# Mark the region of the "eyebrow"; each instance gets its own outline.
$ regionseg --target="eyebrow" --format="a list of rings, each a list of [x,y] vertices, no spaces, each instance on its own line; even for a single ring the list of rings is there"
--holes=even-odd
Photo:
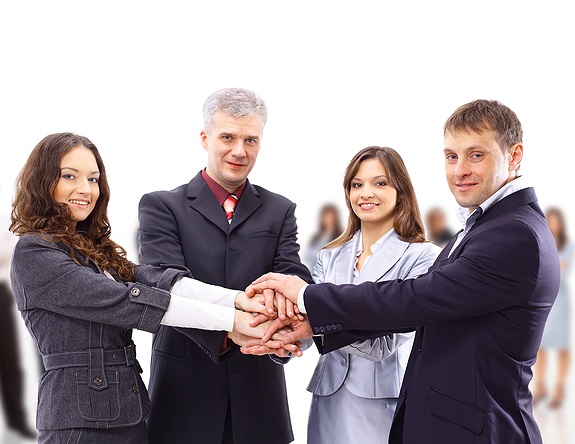
[[[383,179],[389,180],[387,176],[385,175],[379,175],[372,178],[371,178],[372,180]],[[352,180],[363,180],[357,177],[353,177]]]
[[[219,133],[219,136],[227,136],[238,137],[237,133],[225,132],[226,131]],[[259,136],[249,135],[244,138],[246,139],[250,139],[259,140]]]
[[[79,172],[79,170],[75,169],[76,168],[70,167],[65,166],[60,169],[61,172],[66,169],[69,170],[71,170],[75,172]],[[90,173],[88,174],[100,174],[100,171],[97,170]]]

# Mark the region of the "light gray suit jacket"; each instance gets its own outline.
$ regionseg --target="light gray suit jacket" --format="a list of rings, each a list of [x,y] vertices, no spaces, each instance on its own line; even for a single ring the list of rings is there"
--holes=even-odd
[[[411,350],[413,333],[397,333],[391,335],[352,344],[321,356],[307,389],[315,395],[326,396],[333,394],[345,383],[347,388],[356,395],[365,398],[398,398],[407,361]],[[415,278],[426,272],[440,252],[440,248],[431,243],[409,243],[402,240],[396,232],[392,231],[362,269],[356,283]],[[359,230],[350,241],[340,247],[320,250],[313,272],[314,283],[328,282],[338,284],[352,283],[356,254],[361,236]]]

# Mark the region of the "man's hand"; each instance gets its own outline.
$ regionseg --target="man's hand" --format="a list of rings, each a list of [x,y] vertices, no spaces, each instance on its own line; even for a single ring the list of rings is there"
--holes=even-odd
[[[303,286],[307,285],[303,280],[296,276],[292,276],[275,273],[268,273],[259,278],[246,288],[246,292],[249,297],[261,292],[264,296],[264,303],[269,314],[276,309],[280,319],[290,318],[296,320],[304,320],[297,306],[297,300],[299,292]]]
[[[253,294],[252,296],[248,296],[244,291],[239,292],[235,299],[235,308],[246,312],[264,314],[268,319],[275,318],[276,314],[275,311],[269,313],[266,309],[264,298],[264,294]]]
[[[271,320],[259,324],[254,327],[250,325],[254,317],[252,314],[240,311],[236,311],[233,331],[227,335],[234,343],[250,349],[249,354],[253,354],[260,355],[273,353],[280,357],[284,357],[288,356],[290,352],[295,354],[300,357],[302,353],[298,344],[285,343],[282,338],[290,333],[291,329],[279,326],[274,327],[274,333],[268,335],[268,338],[263,342],[261,338],[267,331],[271,324]],[[285,324],[287,321],[281,321]],[[260,317],[265,316],[260,314]]]
[[[251,288],[257,293],[262,293],[267,289],[275,290],[277,300],[278,297],[278,293],[294,304],[297,304],[298,295],[301,288],[308,284],[297,276],[285,275],[277,273],[267,273],[256,280],[251,284]],[[268,301],[266,298],[266,308],[268,308]]]
[[[272,339],[277,339],[279,334],[281,335],[281,339],[284,344],[292,344],[306,338],[311,338],[313,335],[313,331],[307,317],[304,317],[304,320],[282,320],[278,319],[261,325],[269,325],[265,333],[262,337],[262,344]],[[286,324],[289,322],[290,329],[286,330]]]

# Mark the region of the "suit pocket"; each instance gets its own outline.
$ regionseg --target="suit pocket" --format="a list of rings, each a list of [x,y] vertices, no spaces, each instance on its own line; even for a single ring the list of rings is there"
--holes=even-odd
[[[78,409],[81,417],[88,421],[115,421],[120,415],[119,380],[119,375],[117,371],[110,370],[106,370],[106,377],[108,385],[105,389],[99,390],[90,387],[88,379],[88,370],[75,372]],[[98,384],[97,380],[91,382]]]
[[[266,231],[261,231],[249,234],[249,239],[257,240],[258,239],[270,239],[277,240],[279,236],[278,234],[265,230]]]
[[[453,397],[437,389],[432,387],[430,395],[430,405],[431,413],[434,415],[459,425],[477,434],[481,433],[483,429],[485,420],[486,413],[478,407],[470,403]]]

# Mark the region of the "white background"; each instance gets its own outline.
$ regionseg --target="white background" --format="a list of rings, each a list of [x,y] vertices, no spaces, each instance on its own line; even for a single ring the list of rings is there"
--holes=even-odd
[[[16,2],[0,0],[0,204],[3,211],[8,211],[13,182],[33,146],[48,133],[71,131],[87,136],[98,146],[106,164],[112,190],[110,216],[115,240],[126,248],[134,261],[138,201],[143,192],[171,188],[188,181],[205,165],[206,155],[199,143],[202,103],[211,92],[230,85],[252,89],[266,101],[270,113],[261,153],[249,180],[295,200],[302,246],[316,227],[317,209],[328,200],[343,205],[341,183],[344,168],[354,153],[368,145],[393,146],[403,157],[412,176],[422,211],[437,204],[451,212],[455,207],[443,177],[442,124],[457,106],[478,98],[497,99],[511,107],[523,122],[525,154],[522,172],[536,187],[542,206],[560,205],[573,226],[572,133],[574,118],[574,16],[566,2],[483,1],[479,2],[449,1],[374,2],[308,1],[281,2],[269,1],[218,2],[160,1],[40,1]],[[317,356],[312,354],[287,366],[296,443],[304,442],[308,399],[304,388]],[[137,335],[141,360],[147,368],[146,349],[151,335]]]

